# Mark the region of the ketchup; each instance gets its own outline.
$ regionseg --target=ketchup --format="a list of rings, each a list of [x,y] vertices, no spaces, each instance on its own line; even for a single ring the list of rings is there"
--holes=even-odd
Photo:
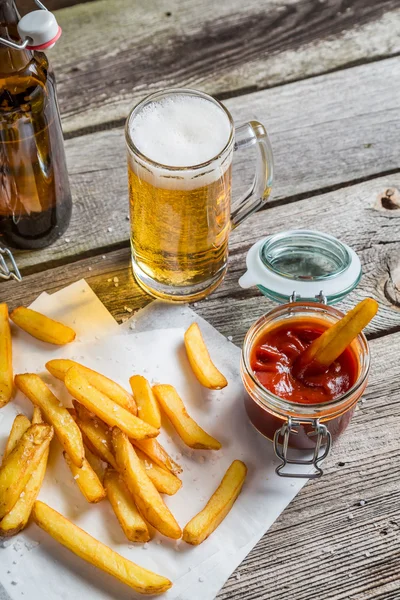
[[[293,366],[298,356],[318,337],[328,328],[325,324],[314,321],[297,321],[291,320],[265,332],[256,341],[252,348],[250,360],[251,368],[261,385],[280,398],[302,404],[317,404],[331,401],[348,391],[356,382],[358,374],[358,363],[353,351],[349,346],[330,367],[324,373],[316,375],[306,375],[300,379],[295,377]]]

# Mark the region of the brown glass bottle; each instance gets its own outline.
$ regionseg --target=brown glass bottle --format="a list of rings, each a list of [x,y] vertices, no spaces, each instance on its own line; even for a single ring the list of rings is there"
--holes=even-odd
[[[9,246],[24,249],[42,248],[52,243],[65,232],[70,220],[72,205],[61,126],[56,97],[55,80],[46,56],[42,52],[12,49],[0,43],[0,241]],[[0,0],[0,37],[19,42],[17,27],[19,17],[14,0]]]

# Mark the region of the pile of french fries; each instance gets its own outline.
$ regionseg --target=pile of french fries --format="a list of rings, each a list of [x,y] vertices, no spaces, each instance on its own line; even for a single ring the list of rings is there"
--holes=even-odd
[[[12,536],[23,529],[31,517],[36,524],[77,555],[125,583],[138,592],[145,594],[160,594],[171,588],[171,581],[134,564],[89,535],[49,506],[37,500],[46,469],[51,439],[55,436],[62,446],[64,458],[80,491],[89,503],[98,503],[107,497],[127,539],[131,542],[145,543],[151,540],[153,529],[167,537],[194,545],[202,543],[218,526],[228,513],[240,492],[245,480],[247,469],[243,462],[235,460],[228,469],[219,486],[203,509],[182,529],[161,496],[176,494],[183,484],[178,475],[183,471],[156,439],[162,424],[162,413],[166,416],[183,442],[192,449],[219,450],[222,445],[190,417],[182,400],[172,385],[151,385],[142,375],[133,375],[130,379],[131,393],[109,378],[69,359],[56,359],[48,362],[45,367],[51,375],[62,381],[73,399],[73,408],[66,408],[38,375],[29,373],[12,375],[12,343],[9,319],[32,336],[49,343],[63,345],[75,340],[75,332],[70,328],[30,309],[19,307],[9,315],[6,304],[0,304],[0,407],[12,399],[14,385],[34,404],[32,421],[23,415],[17,415],[12,426],[0,469],[0,536]],[[220,389],[227,385],[227,380],[213,364],[198,325],[194,322],[185,333],[184,342],[190,365],[199,382],[209,389]]]

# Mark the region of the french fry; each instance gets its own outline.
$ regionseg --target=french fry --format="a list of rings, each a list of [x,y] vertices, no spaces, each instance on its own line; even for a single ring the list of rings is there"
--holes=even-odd
[[[146,423],[116,403],[111,400],[104,394],[91,385],[88,381],[76,367],[72,367],[66,374],[64,382],[71,395],[88,409],[110,426],[117,426],[129,436],[134,439],[144,439],[154,437],[159,434],[159,430]]]
[[[84,449],[82,435],[76,423],[66,408],[60,404],[60,402],[38,375],[34,374],[22,374],[15,376],[15,383],[18,389],[24,393],[32,402],[32,403],[40,408],[44,415],[45,419],[53,425],[56,435],[64,449],[77,467],[82,467],[84,459]]]
[[[78,425],[85,437],[87,442],[89,442],[90,449],[102,460],[108,463],[115,469],[117,469],[117,467],[113,452],[112,438],[110,428],[102,421],[95,416],[91,416],[90,412],[76,401],[74,401],[74,406],[77,414],[76,421]]]
[[[111,469],[107,469],[104,478],[104,483],[108,498],[116,516],[128,540],[135,542],[146,542],[150,540],[150,534],[146,523],[141,516],[127,487],[119,473]]]
[[[182,486],[182,481],[175,475],[151,461],[148,457],[137,448],[134,450],[139,454],[140,452],[140,459],[150,480],[152,481],[156,488],[160,493],[172,496],[178,492]]]
[[[182,473],[182,467],[173,460],[155,438],[144,440],[131,440],[134,446],[143,451],[153,462],[161,467],[166,469],[175,475]]]
[[[11,510],[4,517],[0,522],[0,537],[9,537],[15,535],[25,528],[28,522],[34,502],[35,502],[41,487],[46,472],[49,450],[48,446],[39,463],[38,467],[34,470],[25,487],[21,493],[19,498]],[[39,416],[34,410],[34,417],[31,424],[36,424],[43,421],[38,421]],[[18,432],[22,438],[24,431],[20,427]],[[5,457],[13,450],[8,451],[6,446]],[[10,438],[13,432],[13,428],[10,435]]]
[[[96,474],[101,483],[103,484],[104,477],[105,473],[105,467],[101,458],[100,458],[94,453],[89,448],[85,443],[85,457],[93,470]]]
[[[296,360],[294,366],[296,376],[303,377],[307,371],[313,374],[325,371],[343,352],[366,326],[376,314],[378,310],[378,303],[370,297],[360,302],[350,311],[343,317],[312,342],[308,347]]]
[[[146,472],[159,492],[171,495],[175,494],[180,488],[183,483],[165,466],[175,465],[175,470],[180,472],[181,468],[173,462],[165,451],[154,438],[147,440],[132,440],[142,464],[147,467]],[[75,401],[77,416],[76,421],[86,439],[93,453],[99,458],[110,465],[116,470],[119,470],[113,453],[112,436],[109,427],[102,421],[95,416],[91,416],[87,409]],[[151,454],[156,457],[157,461],[140,449],[143,444]],[[150,442],[150,450],[148,445]]]
[[[31,476],[19,498],[11,510],[4,517],[0,523],[0,537],[9,537],[15,535],[25,528],[27,524],[34,504],[38,495],[46,472],[49,448],[47,448],[38,466]]]
[[[205,432],[189,415],[181,399],[173,386],[169,385],[155,385],[153,390],[163,410],[168,417],[178,434],[187,446],[196,449],[208,449],[219,450],[221,446],[220,442]]]
[[[189,362],[196,377],[202,385],[210,389],[221,389],[227,386],[228,382],[222,373],[216,368],[211,359],[203,338],[199,327],[197,323],[193,323],[184,334],[185,346]]]
[[[161,426],[161,415],[159,407],[150,385],[146,378],[139,375],[135,375],[130,378],[130,383],[136,404],[139,418],[140,418],[159,430]]]
[[[59,513],[44,503],[37,501],[34,506],[32,513],[33,518],[37,525],[79,557],[115,577],[139,593],[151,595],[163,593],[173,585],[168,579],[141,567],[123,557],[78,527]]]
[[[64,458],[71,471],[72,474],[79,488],[83,495],[89,503],[97,503],[104,498],[106,494],[103,486],[97,475],[90,465],[87,459],[85,457],[81,468],[77,467],[71,460],[67,453],[63,452]]]
[[[148,476],[126,435],[122,431],[117,428],[113,428],[113,445],[118,469],[134,499],[137,507],[144,518],[156,529],[165,536],[175,539],[179,539],[182,534],[181,529]]]
[[[115,382],[101,374],[72,360],[66,359],[54,359],[46,363],[46,368],[53,376],[62,381],[64,381],[66,373],[70,368],[74,367],[78,368],[85,377],[89,383],[112,400],[136,416],[137,412],[137,407],[132,395],[128,393],[125,389]]]
[[[245,464],[239,460],[235,460],[228,469],[223,478],[219,486],[205,506],[203,510],[190,520],[183,530],[183,540],[192,545],[197,545],[203,542],[219,525],[227,515],[231,509],[241,490],[245,480],[247,472],[247,468]]]
[[[157,489],[160,493],[164,493],[168,495],[173,495],[178,492],[182,485],[182,483],[180,479],[170,472],[154,463],[146,454],[137,448],[135,448],[135,451],[145,469],[146,473]]]
[[[10,326],[9,321],[8,308],[6,304],[2,303],[0,305],[0,407],[6,405],[12,397],[13,389],[12,348],[12,344]]]
[[[8,438],[4,452],[4,458],[6,458],[14,449],[18,443],[23,434],[31,427],[31,423],[27,417],[19,413],[15,418]]]
[[[48,343],[56,345],[64,345],[71,342],[75,339],[76,335],[75,331],[69,327],[46,316],[34,310],[21,306],[11,311],[10,318],[16,325],[35,338]]]
[[[40,409],[38,406],[34,406],[32,420],[32,424],[41,423],[45,422],[44,421],[41,410]]]
[[[44,424],[35,424],[30,427],[22,436],[20,440],[14,449],[5,459],[0,469],[0,519],[10,512],[18,500],[32,474],[38,467],[42,458],[46,452],[53,436],[53,428]]]

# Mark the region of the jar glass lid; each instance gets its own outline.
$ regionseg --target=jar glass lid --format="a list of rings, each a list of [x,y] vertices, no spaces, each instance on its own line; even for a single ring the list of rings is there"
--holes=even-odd
[[[266,237],[252,246],[247,255],[247,271],[239,280],[240,287],[247,288],[257,286],[265,295],[278,302],[287,302],[295,299],[309,301],[326,301],[330,304],[339,301],[356,287],[361,277],[361,265],[357,254],[348,246],[332,236],[320,232],[308,230],[292,230]]]

